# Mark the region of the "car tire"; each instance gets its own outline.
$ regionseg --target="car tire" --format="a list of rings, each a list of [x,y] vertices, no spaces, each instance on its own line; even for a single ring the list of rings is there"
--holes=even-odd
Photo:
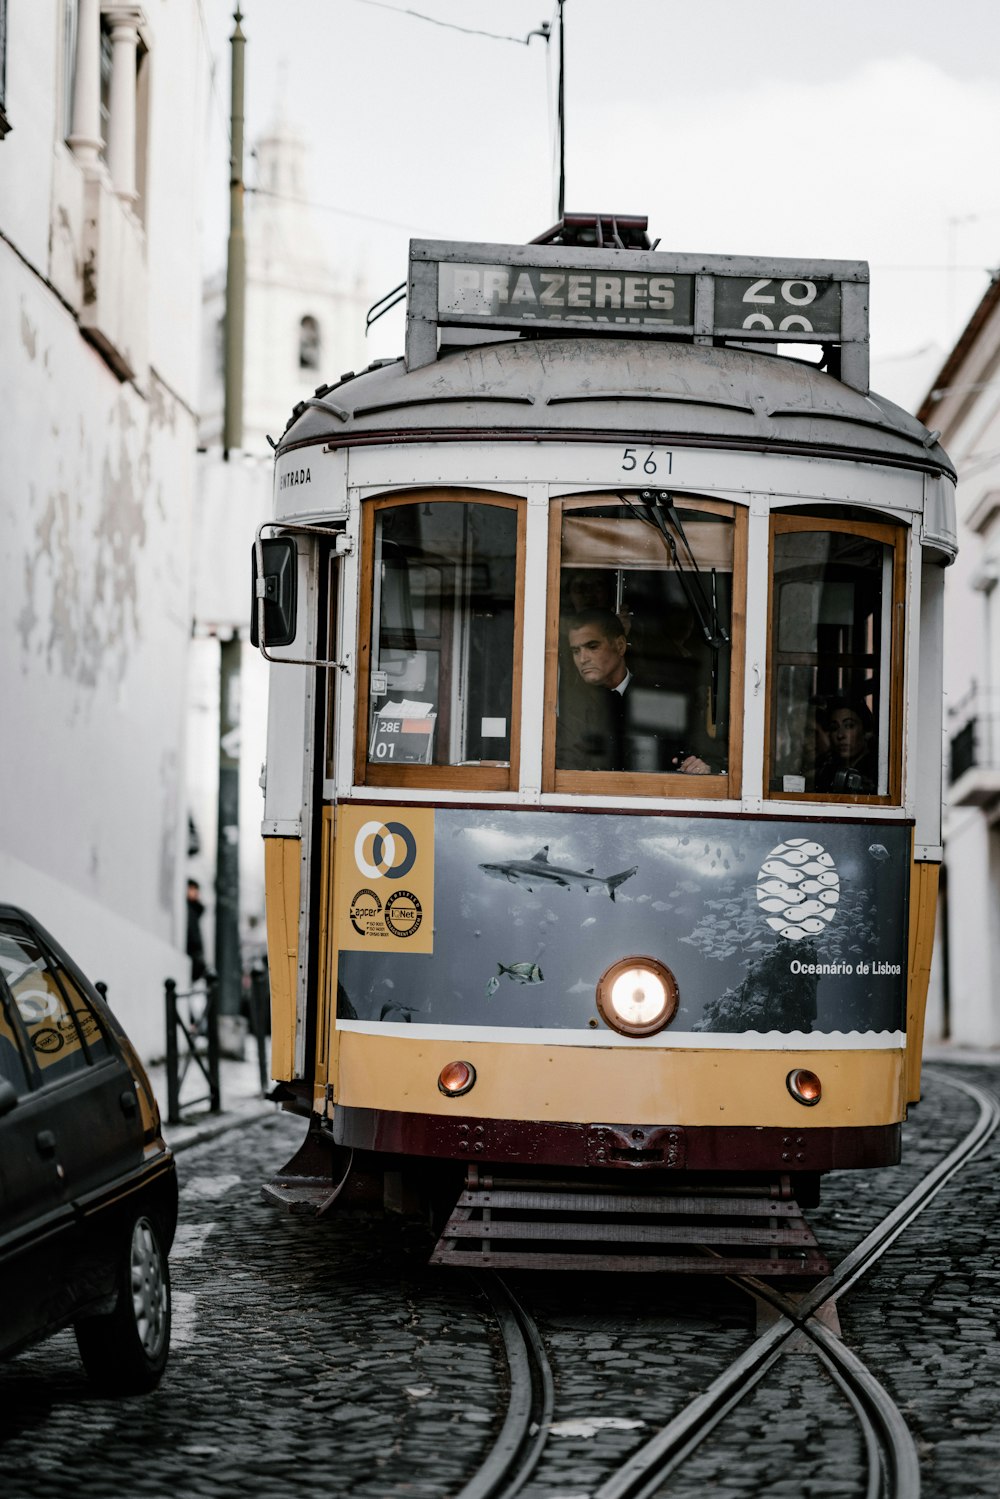
[[[74,1326],[78,1347],[87,1375],[106,1392],[119,1394],[146,1393],[154,1388],[162,1376],[170,1349],[171,1301],[168,1259],[161,1230],[154,1218],[138,1212],[128,1220],[123,1231],[116,1273],[116,1304],[110,1313],[79,1319]]]

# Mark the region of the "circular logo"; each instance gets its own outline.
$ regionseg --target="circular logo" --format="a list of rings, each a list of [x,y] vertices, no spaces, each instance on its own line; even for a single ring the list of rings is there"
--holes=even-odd
[[[27,1025],[36,1025],[45,1020],[55,1020],[60,1013],[60,1004],[55,995],[43,989],[18,991],[15,1000],[21,1017]]]
[[[31,1039],[32,1046],[36,1051],[47,1054],[54,1054],[60,1051],[64,1045],[64,1039],[55,1028],[47,1027],[35,1032]]]
[[[422,909],[419,901],[413,893],[405,890],[397,890],[386,900],[384,918],[387,929],[396,937],[405,938],[412,937],[420,927],[422,920]]]
[[[840,894],[840,880],[832,857],[819,843],[802,838],[788,840],[775,847],[764,860],[757,877],[757,899],[768,925],[781,936],[792,941],[817,936],[834,918]]]
[[[356,932],[363,936],[367,934],[366,922],[378,917],[382,909],[382,905],[378,896],[373,890],[363,889],[357,892],[350,904],[349,915],[352,924]]]
[[[388,878],[401,879],[409,873],[415,863],[417,851],[415,837],[406,826],[398,822],[382,823],[371,821],[362,825],[356,837],[354,851],[356,864],[360,872],[369,879]]]

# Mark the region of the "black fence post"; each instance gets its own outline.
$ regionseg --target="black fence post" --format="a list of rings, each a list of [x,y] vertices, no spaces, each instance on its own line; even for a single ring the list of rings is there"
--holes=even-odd
[[[218,976],[210,970],[206,975],[206,991],[205,1024],[208,1053],[208,1078],[210,1094],[210,1112],[217,1113],[221,1110],[219,1028],[218,1023],[219,995]]]
[[[178,1015],[177,1008],[177,984],[171,977],[165,980],[167,1076],[168,1123],[177,1125],[180,1121],[180,1103],[179,1060],[177,1038]]]
[[[267,1028],[265,1022],[268,1005],[268,986],[266,972],[261,964],[255,964],[251,971],[250,998],[250,1020],[256,1044],[261,1096],[267,1095],[269,1080],[269,1063],[267,1053]]]

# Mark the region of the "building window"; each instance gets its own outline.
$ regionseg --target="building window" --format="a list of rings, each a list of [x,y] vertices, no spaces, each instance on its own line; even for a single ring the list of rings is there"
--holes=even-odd
[[[306,315],[301,318],[299,329],[299,369],[319,370],[321,358],[321,335],[320,326],[316,318],[311,315]]]

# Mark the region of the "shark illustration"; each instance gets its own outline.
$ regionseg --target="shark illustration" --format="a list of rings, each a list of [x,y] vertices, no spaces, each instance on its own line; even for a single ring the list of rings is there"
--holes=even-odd
[[[613,902],[616,889],[637,872],[637,866],[607,877],[596,876],[593,869],[578,871],[549,862],[547,845],[529,860],[513,860],[494,863],[484,863],[479,866],[487,875],[516,884],[520,883],[531,893],[539,885],[553,884],[565,887],[580,886],[588,893],[599,887],[605,889]]]

